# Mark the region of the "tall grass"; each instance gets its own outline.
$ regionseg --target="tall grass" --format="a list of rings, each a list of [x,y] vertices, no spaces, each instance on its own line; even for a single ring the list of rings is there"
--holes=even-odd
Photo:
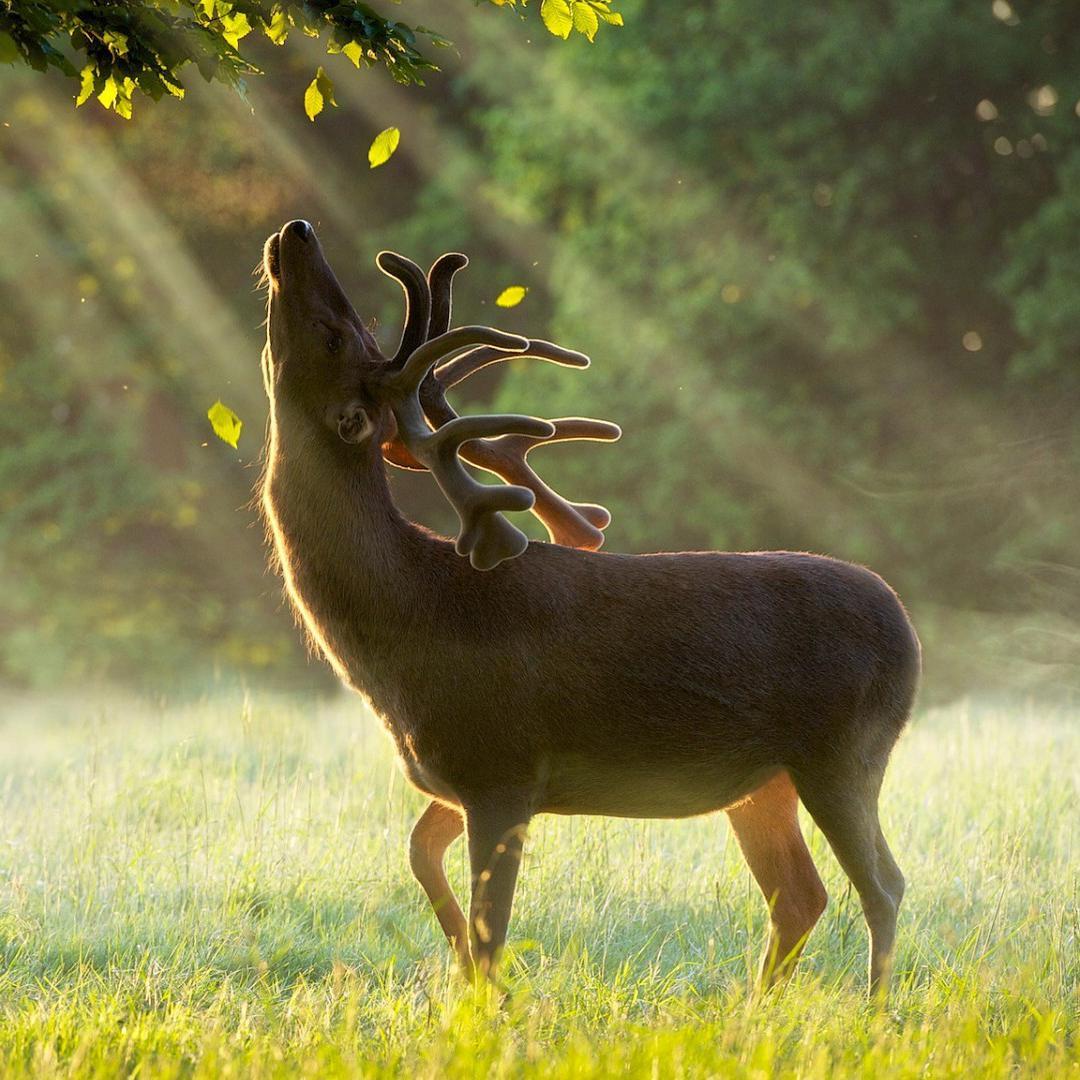
[[[919,716],[897,750],[883,793],[884,827],[910,883],[902,914],[893,999],[884,1013],[864,1003],[866,943],[859,906],[820,835],[804,822],[832,899],[795,978],[783,993],[755,1005],[749,987],[764,935],[764,909],[722,815],[680,822],[540,818],[532,830],[516,904],[506,976],[512,995],[502,1003],[457,982],[438,928],[405,864],[407,835],[424,802],[401,779],[377,723],[354,701],[325,705],[255,699],[170,708],[66,701],[9,705],[0,728],[0,1068],[4,1076],[312,1076],[401,1074],[411,1076],[994,1076],[1006,1073],[1080,1076],[1080,930],[1078,926],[1080,714],[1027,708],[957,706]],[[467,871],[460,843],[449,854],[453,881],[461,890]]]

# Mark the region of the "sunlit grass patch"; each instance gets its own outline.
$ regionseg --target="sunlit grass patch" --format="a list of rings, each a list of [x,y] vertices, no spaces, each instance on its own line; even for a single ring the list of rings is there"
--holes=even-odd
[[[0,730],[0,1067],[5,1075],[367,1075],[917,1076],[1078,1075],[1079,966],[1077,808],[1080,779],[1077,714],[1028,708],[953,707],[919,717],[899,747],[883,795],[883,823],[910,884],[902,913],[894,997],[884,1014],[865,1004],[865,934],[858,905],[819,834],[804,822],[832,899],[794,979],[783,993],[755,1006],[749,982],[763,939],[764,909],[721,815],[682,823],[540,818],[532,831],[515,910],[506,1002],[458,983],[436,924],[406,866],[407,835],[423,804],[395,770],[387,741],[358,704],[257,700],[168,709],[72,701],[10,709]],[[449,853],[451,877],[460,890],[467,876],[462,844]]]

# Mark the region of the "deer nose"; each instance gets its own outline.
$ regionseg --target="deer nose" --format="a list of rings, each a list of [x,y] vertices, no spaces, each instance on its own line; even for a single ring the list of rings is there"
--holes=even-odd
[[[302,241],[307,242],[313,234],[313,228],[307,221],[299,219],[293,221],[286,225],[284,231],[292,234]]]

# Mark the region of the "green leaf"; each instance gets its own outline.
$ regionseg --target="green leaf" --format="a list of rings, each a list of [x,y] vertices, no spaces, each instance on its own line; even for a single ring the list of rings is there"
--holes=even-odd
[[[510,308],[515,307],[520,304],[528,292],[528,288],[520,285],[505,287],[495,300],[496,305],[503,308]]]
[[[14,39],[7,33],[0,31],[0,63],[14,63],[23,58]]]
[[[620,27],[624,25],[623,17],[620,13],[601,10],[598,13],[600,18],[606,23],[611,25]]]
[[[378,134],[372,142],[369,148],[368,154],[369,166],[373,169],[385,163],[396,152],[400,139],[400,130],[395,127],[389,127]]]
[[[333,84],[321,65],[317,71],[316,75],[305,91],[304,102],[305,111],[310,120],[314,122],[317,115],[323,111],[325,101],[336,107],[336,103],[333,93]]]
[[[216,435],[222,440],[236,449],[240,435],[244,424],[235,412],[218,399],[210,408],[206,414]]]
[[[571,7],[570,0],[542,0],[541,9],[541,18],[549,32],[563,39],[567,39],[574,26],[574,20]]]

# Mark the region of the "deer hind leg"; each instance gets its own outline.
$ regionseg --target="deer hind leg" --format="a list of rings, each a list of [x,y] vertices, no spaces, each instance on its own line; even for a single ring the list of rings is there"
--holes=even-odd
[[[445,874],[443,862],[446,849],[464,831],[464,821],[459,811],[434,800],[413,827],[410,842],[410,865],[415,876],[427,895],[442,928],[457,958],[466,970],[470,965],[467,924],[461,908],[451,889]]]
[[[732,827],[744,856],[769,908],[771,930],[760,973],[761,987],[768,987],[791,972],[808,936],[824,910],[827,895],[803,838],[797,817],[798,795],[787,772],[781,772],[756,791],[750,798],[727,811]]]
[[[810,768],[793,773],[799,796],[832,848],[840,864],[858,893],[870,936],[869,963],[869,987],[871,996],[884,998],[887,994],[898,911],[904,890],[904,879],[889,850],[878,820],[878,799],[884,768],[860,762],[824,769]]]

